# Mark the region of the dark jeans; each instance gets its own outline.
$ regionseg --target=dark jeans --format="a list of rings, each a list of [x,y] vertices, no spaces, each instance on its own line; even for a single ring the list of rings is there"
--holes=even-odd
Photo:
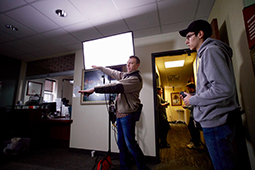
[[[118,140],[118,145],[120,153],[120,165],[122,170],[128,170],[130,169],[129,156],[129,151],[130,151],[134,159],[139,170],[144,170],[148,167],[146,167],[145,159],[144,155],[137,142],[135,139],[135,116],[134,114],[130,114],[127,116],[122,118],[118,118],[117,120]]]
[[[190,117],[188,127],[189,130],[191,135],[191,142],[193,142],[195,146],[200,146],[200,140],[201,142],[200,136],[200,132],[198,128],[196,126],[195,128],[194,122],[194,118],[192,117]]]
[[[236,170],[240,169],[238,164],[238,160],[234,151],[232,143],[233,142],[233,138],[235,134],[236,126],[227,124],[218,127],[208,128],[203,128],[203,132],[206,144],[212,161],[214,166],[215,170]]]

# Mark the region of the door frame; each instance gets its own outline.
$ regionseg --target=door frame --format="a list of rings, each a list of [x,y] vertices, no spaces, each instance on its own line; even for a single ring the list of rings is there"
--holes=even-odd
[[[185,54],[194,52],[196,51],[192,51],[189,49],[179,49],[181,50],[176,50],[168,51],[153,53],[151,55],[152,70],[153,86],[153,94],[154,104],[154,108],[155,132],[156,155],[156,161],[159,162],[160,162],[159,147],[159,137],[158,130],[159,122],[158,124],[159,119],[156,113],[157,96],[156,83],[156,77],[155,62],[155,58],[159,57],[168,56],[173,56]]]

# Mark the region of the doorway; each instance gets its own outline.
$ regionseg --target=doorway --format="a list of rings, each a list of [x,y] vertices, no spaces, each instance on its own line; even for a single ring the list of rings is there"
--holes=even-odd
[[[182,100],[179,105],[174,105],[170,94],[177,94],[181,91],[185,91],[187,83],[191,81],[196,82],[194,77],[195,71],[194,66],[196,56],[196,52],[192,51],[188,49],[184,49],[180,50],[170,51],[155,53],[152,54],[152,66],[153,78],[154,100],[154,107],[157,103],[157,89],[156,91],[157,86],[162,87],[164,92],[162,97],[171,104],[166,110],[168,121],[173,122],[180,120],[187,124],[189,117],[185,116],[185,114],[179,115],[176,110],[181,109],[183,110],[182,105]],[[156,110],[156,106],[154,111],[155,119],[155,128],[156,136],[155,134],[156,152],[156,157],[158,161],[160,161],[159,132],[158,134],[159,125],[159,119]],[[166,68],[165,63],[168,62],[179,61],[184,59],[184,65],[181,67],[170,68]]]

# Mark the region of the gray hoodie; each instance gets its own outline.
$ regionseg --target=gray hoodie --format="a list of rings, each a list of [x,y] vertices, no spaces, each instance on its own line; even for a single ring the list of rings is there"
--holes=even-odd
[[[203,43],[199,49],[197,53],[197,65],[199,65],[197,72],[197,85],[196,94],[190,98],[190,104],[194,106],[193,115],[194,113],[194,119],[200,123],[203,128],[216,127],[226,123],[228,114],[235,109],[239,108],[236,98],[236,88],[234,75],[232,63],[231,59],[232,57],[232,49],[224,43],[218,40],[210,38],[207,38]]]

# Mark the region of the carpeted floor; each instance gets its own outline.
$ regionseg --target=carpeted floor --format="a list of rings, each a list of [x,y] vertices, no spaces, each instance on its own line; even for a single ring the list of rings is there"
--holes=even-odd
[[[155,166],[154,169],[157,170],[169,169],[180,170],[212,170],[214,169],[207,150],[205,145],[201,145],[201,149],[188,149],[186,145],[190,142],[190,134],[188,128],[186,124],[171,124],[171,128],[168,133],[167,140],[171,147],[172,148],[164,148],[160,149],[160,158],[161,162],[160,164]]]
[[[5,156],[1,158],[0,165],[0,170],[75,170],[73,169],[82,170],[91,170],[95,164],[96,157],[90,157],[90,154],[86,154],[81,152],[74,152],[67,149],[59,148],[47,148],[42,150],[32,150],[22,155],[14,156]],[[189,143],[190,137],[188,130],[187,125],[183,124],[171,124],[171,128],[168,135],[168,141],[172,148],[164,148],[160,149],[160,157],[161,163],[157,164],[148,163],[149,168],[152,170],[164,170],[168,169],[175,170],[213,170],[213,167],[206,149],[202,148],[198,150],[188,149],[185,145]],[[119,160],[112,160],[113,165],[112,170],[116,170],[120,169],[119,164]],[[136,166],[132,165],[132,170],[137,170]]]

